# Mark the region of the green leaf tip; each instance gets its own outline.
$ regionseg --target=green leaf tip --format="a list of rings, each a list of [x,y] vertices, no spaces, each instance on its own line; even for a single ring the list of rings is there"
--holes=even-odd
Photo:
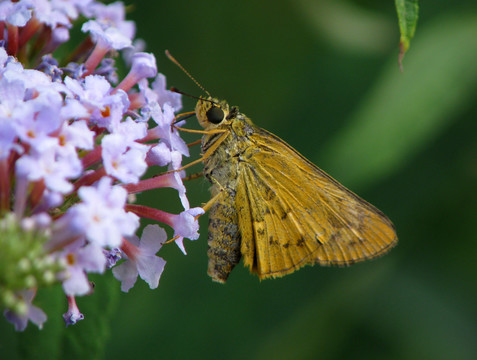
[[[418,4],[418,0],[395,0],[395,3],[398,16],[400,31],[401,34],[399,48],[400,46],[399,59],[398,57],[399,65],[402,72],[403,70],[402,62],[404,55],[410,46],[410,42],[414,35],[417,24],[419,7]]]

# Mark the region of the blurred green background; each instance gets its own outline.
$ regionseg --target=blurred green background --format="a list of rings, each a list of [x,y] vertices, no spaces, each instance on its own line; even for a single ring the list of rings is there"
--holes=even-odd
[[[118,295],[119,283],[109,277],[105,283],[98,279],[95,295],[78,300],[86,319],[66,331],[67,339],[60,348],[29,349],[29,339],[45,339],[65,333],[60,314],[66,310],[61,291],[43,301],[43,307],[53,309],[42,333],[32,327],[19,337],[3,318],[0,322],[0,358],[15,358],[11,345],[29,353],[38,352],[41,359],[74,358],[83,338],[97,338],[98,348],[89,358],[126,359],[477,359],[477,237],[475,233],[477,201],[477,101],[477,6],[474,1],[422,1],[416,35],[404,60],[403,74],[397,65],[399,36],[394,1],[373,0],[340,1],[296,0],[252,1],[168,0],[126,2],[132,5],[129,17],[137,22],[137,34],[147,42],[147,51],[156,53],[159,70],[167,76],[168,85],[198,96],[203,93],[174,65],[167,60],[163,51],[168,48],[211,94],[237,106],[257,124],[278,135],[335,178],[386,213],[394,221],[401,242],[384,258],[346,268],[307,267],[282,279],[260,281],[240,265],[233,271],[226,286],[212,283],[207,275],[207,217],[201,217],[201,238],[195,242],[184,241],[189,254],[185,257],[174,244],[165,247],[159,254],[168,261],[158,289],[152,291],[140,280],[128,295],[121,293],[117,299],[103,292],[108,285]],[[146,204],[180,212],[176,192],[164,190],[141,198]],[[192,207],[208,201],[208,183],[200,178],[187,184]],[[192,110],[196,101],[184,98],[184,111]],[[101,314],[87,310],[99,304]],[[187,127],[199,128],[193,118]],[[106,348],[101,350],[102,340],[107,339]]]

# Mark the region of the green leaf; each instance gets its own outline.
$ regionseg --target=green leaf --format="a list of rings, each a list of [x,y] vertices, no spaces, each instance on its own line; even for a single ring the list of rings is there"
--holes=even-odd
[[[459,113],[467,108],[475,101],[475,89],[477,85],[477,67],[474,62],[477,57],[477,19],[476,15],[457,14],[437,19],[422,30],[415,43],[415,50],[409,59],[405,73],[400,73],[391,61],[385,68],[378,81],[363,100],[346,127],[336,134],[324,148],[322,167],[346,183],[353,183],[354,187],[368,185],[396,172],[408,161],[429,143],[442,134]]]
[[[417,24],[418,16],[418,11],[419,9],[417,0],[395,0],[395,3],[399,21],[400,33],[401,33],[400,42],[400,47],[399,62],[402,71],[402,60],[406,51],[407,51],[410,45],[410,42],[414,35]]]

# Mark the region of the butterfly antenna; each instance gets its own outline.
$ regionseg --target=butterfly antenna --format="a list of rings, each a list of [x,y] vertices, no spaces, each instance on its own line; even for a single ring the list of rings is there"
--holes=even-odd
[[[180,90],[174,87],[171,87],[169,90],[173,92],[178,93],[182,95],[184,95],[188,97],[203,101],[207,101],[213,104],[219,105],[214,101],[209,99],[205,99],[197,96],[191,95]],[[210,97],[210,94],[209,95]]]
[[[210,97],[211,97],[211,94],[194,78],[178,61],[172,56],[168,50],[165,51],[167,57],[183,71],[194,83]]]

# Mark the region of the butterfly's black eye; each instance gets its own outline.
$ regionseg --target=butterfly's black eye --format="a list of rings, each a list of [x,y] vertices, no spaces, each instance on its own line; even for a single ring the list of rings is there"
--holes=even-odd
[[[209,109],[206,113],[206,114],[208,121],[214,124],[218,124],[222,121],[224,117],[224,113],[223,110],[216,106],[213,106],[213,107]]]

